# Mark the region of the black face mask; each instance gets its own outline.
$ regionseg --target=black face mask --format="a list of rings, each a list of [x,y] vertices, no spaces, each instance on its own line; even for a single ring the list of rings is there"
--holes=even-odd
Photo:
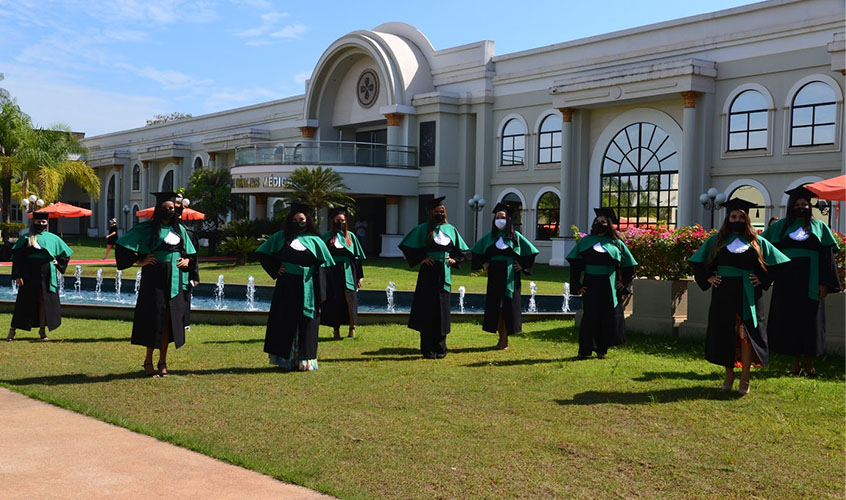
[[[346,225],[344,222],[335,222],[335,225],[336,229],[340,230],[344,230]]]
[[[45,225],[33,224],[32,229],[33,234],[37,234],[43,232],[46,228],[47,226]]]
[[[746,221],[735,221],[733,222],[729,222],[728,225],[729,230],[734,233],[743,233],[746,228]]]
[[[801,207],[795,207],[790,210],[789,215],[793,217],[802,218],[809,216],[810,212],[809,208]]]
[[[596,234],[603,234],[607,233],[608,229],[608,225],[600,223],[597,222],[592,225],[591,233]]]
[[[297,227],[300,231],[304,231],[306,229],[307,225],[307,221],[299,221],[301,222],[297,222]]]
[[[170,220],[174,217],[175,213],[175,209],[171,208],[166,208],[162,207],[157,210],[158,214],[156,218]]]
[[[443,223],[445,220],[445,215],[443,214],[435,214],[434,216],[434,220],[438,223]]]

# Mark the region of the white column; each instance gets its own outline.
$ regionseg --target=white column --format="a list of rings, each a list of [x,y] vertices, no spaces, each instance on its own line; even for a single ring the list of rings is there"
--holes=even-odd
[[[681,92],[684,99],[683,122],[682,155],[679,177],[678,206],[677,226],[681,226],[693,224],[697,218],[698,198],[699,193],[695,193],[696,187],[695,170],[697,149],[696,132],[697,111],[696,102],[699,92]]]
[[[569,249],[568,242],[573,239],[570,233],[570,228],[573,223],[573,200],[570,195],[572,189],[573,153],[572,108],[560,108],[562,115],[562,128],[560,178],[560,184],[559,188],[561,195],[559,213],[560,226],[558,238],[552,238],[552,255],[548,264],[558,266],[569,265],[565,258]]]
[[[385,213],[386,219],[386,234],[381,234],[382,244],[380,257],[399,257],[403,255],[397,246],[402,241],[403,235],[399,234],[399,197],[395,196],[386,196],[386,209]]]
[[[391,146],[398,146],[403,144],[402,135],[402,120],[404,115],[400,113],[388,113],[384,115],[387,122],[387,139],[388,149],[386,161],[388,165],[393,166],[403,165],[405,162],[404,154],[395,148],[392,151]]]

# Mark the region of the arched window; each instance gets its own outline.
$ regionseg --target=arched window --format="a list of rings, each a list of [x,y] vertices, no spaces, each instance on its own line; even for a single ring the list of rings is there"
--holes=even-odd
[[[767,101],[761,93],[755,90],[745,90],[738,95],[732,103],[729,111],[728,130],[728,151],[760,150],[768,147],[768,110]]]
[[[201,157],[197,157],[194,162],[193,168],[195,170],[203,168],[203,161]]]
[[[133,166],[131,181],[131,191],[140,191],[140,168],[137,164]]]
[[[601,206],[614,208],[620,220],[620,228],[625,229],[628,225],[651,226],[663,225],[675,226],[677,217],[679,156],[672,140],[664,130],[652,123],[639,122],[629,125],[616,134],[607,147],[603,158],[601,178]]]
[[[501,201],[510,207],[512,211],[512,224],[514,229],[522,233],[523,209],[522,202],[519,196],[514,193],[508,193]]]
[[[790,147],[805,146],[828,145],[834,144],[835,138],[836,107],[836,98],[833,89],[827,84],[820,81],[812,81],[803,86],[794,96],[791,109]]]
[[[562,118],[554,113],[545,118],[541,124],[538,136],[538,163],[560,163],[561,159],[561,140]]]
[[[765,197],[758,188],[748,185],[738,186],[730,195],[728,199],[740,198],[756,204],[749,212],[752,223],[755,228],[761,230],[765,229],[767,224],[766,216]]]
[[[174,171],[170,169],[165,175],[162,181],[161,190],[163,192],[172,192],[174,189]]]
[[[525,154],[525,138],[526,130],[523,124],[517,119],[512,119],[507,122],[503,128],[501,147],[501,159],[500,164],[504,166],[523,165]]]
[[[112,175],[109,181],[107,189],[107,196],[106,200],[107,208],[107,221],[115,217],[115,177],[116,176]]]
[[[140,207],[136,204],[134,204],[132,210],[132,216],[133,226],[138,224],[139,222],[139,218],[136,213],[140,210]]]
[[[550,191],[543,194],[538,200],[536,211],[537,216],[536,237],[535,239],[539,241],[548,241],[553,237],[557,237],[559,232],[560,198],[556,193]]]

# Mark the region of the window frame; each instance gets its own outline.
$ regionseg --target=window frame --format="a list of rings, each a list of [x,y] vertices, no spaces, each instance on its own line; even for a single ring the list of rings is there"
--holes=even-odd
[[[556,118],[563,121],[562,117],[555,113],[547,113],[542,118],[538,126],[537,139],[537,165],[546,166],[560,164],[563,157],[563,140],[561,126],[557,130],[543,131],[544,124],[551,118]],[[550,135],[550,146],[543,146],[543,136]],[[544,161],[544,152],[548,151],[550,161]],[[559,146],[554,145],[555,143],[554,138],[557,133]],[[558,150],[558,161],[554,160],[555,150]]]
[[[775,115],[776,107],[771,93],[767,87],[757,83],[751,82],[742,84],[734,88],[726,97],[721,115],[721,144],[720,155],[721,159],[735,158],[772,156],[775,132]],[[738,150],[730,150],[730,114],[731,108],[737,98],[743,93],[750,90],[756,91],[766,100],[767,110],[767,133],[766,148],[761,148]]]
[[[498,161],[500,167],[508,169],[525,169],[529,162],[527,157],[528,145],[528,127],[524,119],[518,115],[509,115],[504,119],[500,128],[499,149]],[[514,119],[523,129],[522,134],[512,134],[506,135],[505,130]],[[506,152],[511,152],[513,157],[514,153],[522,150],[522,157],[519,163],[512,160],[506,164],[505,157]],[[514,147],[515,138],[523,137],[523,147],[519,149]],[[506,149],[506,145],[509,140],[511,149]]]
[[[560,224],[560,213],[562,198],[559,192],[551,188],[547,187],[542,190],[537,197],[534,203],[535,221],[534,241],[540,241],[549,242],[558,237],[561,231]],[[551,211],[554,216],[550,216],[550,222],[554,221],[558,227],[558,231],[556,231],[547,238],[541,238],[540,231],[541,222],[540,221],[541,214],[548,210]],[[558,205],[557,209],[542,209],[539,205],[542,199],[550,194],[558,198]]]
[[[130,188],[131,192],[137,192],[141,191],[141,168],[138,164],[134,164],[132,168],[131,177],[131,184]]]
[[[783,126],[782,155],[816,154],[841,151],[843,123],[843,91],[839,83],[829,75],[816,73],[805,76],[796,81],[787,93],[783,106]],[[793,103],[801,90],[808,84],[813,82],[820,82],[829,86],[834,93],[834,103],[835,107],[834,142],[825,144],[792,146]]]
[[[793,95],[790,108],[789,143],[789,148],[800,148],[822,146],[832,146],[836,143],[834,136],[832,142],[820,143],[815,143],[814,138],[815,130],[820,127],[827,126],[833,126],[836,134],[837,126],[837,107],[836,94],[830,85],[819,80],[815,80],[806,83]],[[803,90],[815,83],[819,83],[827,86],[833,95],[833,100],[817,103],[797,105],[795,103]],[[818,108],[825,106],[834,106],[834,122],[816,123],[816,113]],[[810,144],[793,144],[794,130],[810,128],[811,132],[811,140]],[[796,125],[794,122],[797,109],[807,109],[811,108],[811,123],[807,125]]]

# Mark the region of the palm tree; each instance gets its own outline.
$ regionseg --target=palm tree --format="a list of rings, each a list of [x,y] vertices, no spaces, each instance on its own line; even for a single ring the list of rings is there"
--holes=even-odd
[[[2,196],[2,217],[5,222],[10,222],[10,206],[13,180],[21,177],[21,167],[16,158],[17,153],[20,148],[26,129],[31,128],[30,118],[20,110],[19,106],[4,93],[0,97],[0,196]]]
[[[345,184],[341,175],[331,169],[318,166],[313,168],[303,167],[297,168],[286,178],[284,185],[290,192],[287,197],[290,202],[307,204],[312,207],[312,215],[316,225],[319,223],[317,215],[317,208],[325,206],[331,209],[340,206],[354,206],[355,200],[345,193],[350,190]]]

